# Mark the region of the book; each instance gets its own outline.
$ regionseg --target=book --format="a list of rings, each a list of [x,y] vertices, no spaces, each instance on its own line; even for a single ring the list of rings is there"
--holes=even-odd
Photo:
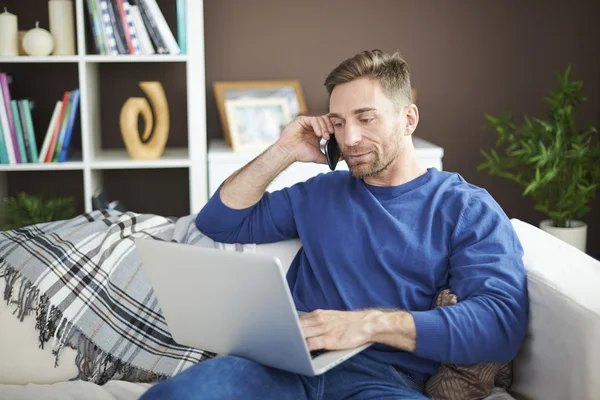
[[[133,45],[132,40],[132,33],[126,19],[126,15],[124,7],[123,0],[116,0],[118,15],[118,21],[123,28],[124,33],[129,54],[135,54]]]
[[[131,54],[138,55],[142,55],[138,34],[131,15],[130,5],[128,0],[122,0],[123,8],[125,12],[125,19],[124,24],[126,24],[131,38],[131,43],[133,47],[133,53]]]
[[[96,49],[96,54],[105,54],[101,28],[99,18],[98,20],[97,15],[95,12],[95,0],[87,0],[86,2],[88,18],[90,24],[90,28]]]
[[[28,163],[28,159],[26,146],[25,141],[25,137],[23,133],[22,126],[20,119],[20,115],[18,107],[16,100],[12,100],[11,103],[13,117],[14,121],[14,125],[16,132],[17,140],[20,156],[20,163]]]
[[[186,0],[177,0],[176,6],[177,8],[177,25],[178,41],[182,54],[187,54],[187,22],[186,17],[187,13],[186,8]]]
[[[35,163],[38,158],[38,152],[33,123],[31,111],[31,103],[28,99],[24,99],[19,102],[20,109],[22,110],[22,118],[23,124],[26,128],[27,135],[30,148],[30,154],[31,156],[30,161]]]
[[[169,54],[169,50],[166,45],[160,33],[157,25],[144,3],[142,3],[142,0],[133,0],[138,7],[143,20],[148,30],[150,36],[154,45],[155,49],[158,54]]]
[[[107,54],[112,55],[117,55],[119,54],[116,43],[115,35],[112,24],[108,8],[107,0],[99,0],[101,17],[105,35],[105,42],[107,50]]]
[[[135,28],[137,33],[140,44],[141,50],[144,55],[149,55],[156,54],[149,34],[147,28],[144,23],[138,6],[133,4],[130,8],[130,11]]]
[[[64,138],[62,142],[58,151],[60,151],[58,158],[58,162],[64,162],[67,160],[67,156],[72,136],[74,130],[74,126],[79,106],[80,93],[79,89],[75,89],[72,93],[72,104],[70,113]]]
[[[9,164],[8,156],[6,150],[6,146],[5,144],[3,131],[2,124],[0,124],[0,163],[3,164]]]
[[[27,162],[30,163],[35,162],[32,156],[32,152],[28,130],[25,118],[24,111],[21,106],[21,100],[13,100],[16,104],[16,111],[19,115],[19,122],[21,126],[21,132],[23,136],[23,140],[25,147],[25,153],[27,158]],[[16,125],[16,118],[15,123]]]
[[[170,54],[180,54],[181,52],[176,40],[167,23],[158,5],[155,0],[137,0],[145,6],[151,16],[155,21],[159,32],[165,43],[168,49]]]
[[[70,92],[68,91],[64,93],[62,101],[62,106],[60,114],[55,128],[53,134],[45,161],[47,163],[52,162],[57,142],[59,138],[60,132],[67,108],[70,96]]]
[[[52,140],[52,136],[59,119],[62,108],[62,101],[57,101],[48,127],[42,147],[39,155],[38,162],[41,163],[45,162],[46,157]]]
[[[117,48],[119,53],[124,55],[129,54],[129,50],[126,42],[126,38],[123,26],[120,22],[118,7],[117,2],[120,0],[107,0],[108,9],[113,27],[114,34],[116,41]]]
[[[15,150],[11,133],[8,120],[8,116],[6,111],[6,107],[4,103],[4,99],[3,90],[0,84],[0,124],[2,127],[2,131],[6,149],[9,164],[16,164]]]
[[[60,154],[68,125],[69,117],[72,108],[73,102],[73,92],[70,92],[69,100],[68,101],[67,106],[64,117],[62,121],[59,134],[56,143],[56,147],[52,156],[52,162],[58,162],[58,158]]]
[[[2,93],[4,102],[4,106],[8,122],[9,130],[12,141],[14,151],[15,163],[21,163],[21,159],[19,147],[13,118],[11,106],[11,97],[9,88],[7,75],[4,73],[0,73],[0,86]]]

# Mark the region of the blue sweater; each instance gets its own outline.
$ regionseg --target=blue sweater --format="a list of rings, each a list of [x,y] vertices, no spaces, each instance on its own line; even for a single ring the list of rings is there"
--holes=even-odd
[[[344,171],[322,174],[283,190],[265,194],[255,206],[236,211],[222,204],[218,190],[196,217],[196,226],[206,235],[217,241],[229,243],[265,243],[300,237],[302,245],[288,272],[287,278],[297,309],[308,312],[317,309],[350,310],[376,307],[408,310],[413,315],[417,331],[416,350],[413,354],[377,343],[366,350],[366,354],[380,361],[398,366],[418,379],[426,379],[437,371],[440,363],[504,362],[514,358],[525,334],[528,318],[528,305],[522,248],[510,221],[499,206],[486,191],[468,183],[459,175],[431,169],[425,174],[405,184],[393,187],[372,186]],[[454,306],[435,308],[433,304],[438,293],[449,286],[460,301]]]

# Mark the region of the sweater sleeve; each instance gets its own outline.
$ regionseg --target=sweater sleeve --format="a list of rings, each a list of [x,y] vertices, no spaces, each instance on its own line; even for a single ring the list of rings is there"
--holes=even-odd
[[[458,304],[428,311],[412,312],[415,321],[417,337],[415,354],[421,357],[444,363],[468,364],[486,362],[506,362],[514,359],[525,335],[528,319],[528,307],[526,275],[522,261],[523,249],[510,221],[499,206],[486,191],[479,191],[472,194],[463,209],[451,238],[451,255],[449,261],[450,288],[458,297]]]
[[[195,221],[198,229],[207,236],[218,242],[225,243],[270,243],[298,237],[292,204],[292,197],[304,195],[304,183],[277,191],[265,193],[258,203],[245,209],[233,209],[224,204],[220,198],[220,187],[209,200],[198,214]]]

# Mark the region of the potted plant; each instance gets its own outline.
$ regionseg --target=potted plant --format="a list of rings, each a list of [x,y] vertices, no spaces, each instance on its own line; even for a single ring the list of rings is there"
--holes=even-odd
[[[534,200],[536,209],[547,215],[548,219],[542,220],[539,227],[585,252],[587,225],[581,220],[590,210],[589,204],[595,196],[600,183],[600,146],[596,127],[589,125],[582,129],[576,121],[577,108],[588,99],[581,94],[583,83],[577,80],[570,81],[569,76],[571,69],[570,65],[563,75],[559,76],[556,88],[544,99],[548,104],[548,112],[545,118],[524,116],[524,121],[520,126],[514,123],[510,114],[503,114],[497,117],[486,114],[485,118],[490,122],[487,126],[495,130],[498,135],[495,147],[489,151],[480,150],[486,161],[478,166],[478,170],[486,170],[490,174],[504,177],[524,187],[522,196],[531,196]]]
[[[47,222],[69,219],[76,216],[75,199],[71,197],[46,199],[20,192],[17,196],[5,198],[1,216],[3,230],[9,230]]]

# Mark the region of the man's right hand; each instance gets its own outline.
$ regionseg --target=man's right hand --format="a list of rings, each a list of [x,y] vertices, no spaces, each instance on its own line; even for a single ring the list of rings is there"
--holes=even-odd
[[[320,142],[321,138],[328,140],[330,135],[334,133],[334,128],[332,123],[327,115],[314,117],[304,116],[299,116],[284,128],[278,141],[277,145],[287,153],[293,157],[295,161],[306,162],[311,162],[323,164],[327,164],[326,157],[320,149]]]

